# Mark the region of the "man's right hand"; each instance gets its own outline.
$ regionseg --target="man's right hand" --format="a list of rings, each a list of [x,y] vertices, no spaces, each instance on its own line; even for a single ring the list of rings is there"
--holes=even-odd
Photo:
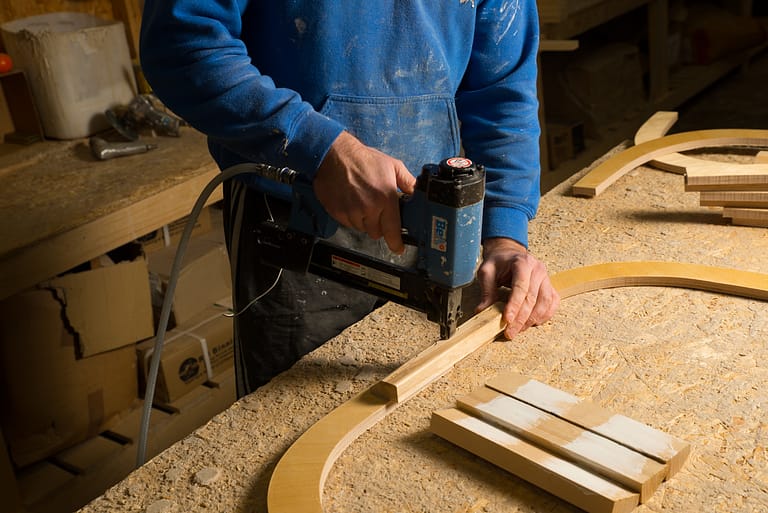
[[[398,255],[405,250],[401,235],[401,223],[399,205],[399,191],[409,194],[413,193],[416,180],[402,162],[364,144],[344,130],[334,142],[319,168],[313,183],[313,188],[318,199],[328,213],[341,224],[365,233],[373,239],[384,238],[390,250]]]

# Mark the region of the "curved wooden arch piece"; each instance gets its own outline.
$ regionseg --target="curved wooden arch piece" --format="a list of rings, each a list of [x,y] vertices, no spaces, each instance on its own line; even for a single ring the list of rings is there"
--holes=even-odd
[[[768,183],[768,163],[762,161],[762,157],[759,153],[755,158],[755,162],[746,164],[730,162],[722,162],[702,159],[678,153],[671,153],[653,158],[649,163],[657,168],[678,174],[686,175],[686,190],[692,191],[696,190],[715,189],[720,190],[729,189],[740,190],[746,187],[753,189],[759,188],[760,183],[764,182]],[[634,141],[636,145],[663,137],[678,119],[677,113],[669,111],[659,111],[649,118],[636,132]],[[760,176],[766,176],[764,180],[760,180]]]
[[[382,394],[381,384],[375,385],[333,410],[302,434],[280,459],[270,479],[267,502],[269,513],[323,513],[322,496],[325,480],[336,459],[359,435],[382,419],[392,410],[446,372],[461,359],[494,339],[503,329],[501,317],[503,306],[499,302],[466,322],[451,339],[435,344],[383,380],[393,386],[404,386],[398,393],[399,399],[394,399],[391,393]],[[668,262],[621,262],[594,265],[561,272],[551,276],[552,283],[563,298],[604,288],[631,286],[664,286],[681,287],[768,300],[768,274],[700,265]],[[413,381],[407,379],[410,371],[421,377]]]
[[[670,153],[706,147],[737,146],[768,146],[768,130],[717,129],[685,132],[671,135],[645,142],[630,148],[608,159],[583,177],[573,185],[572,191],[574,195],[592,197],[599,195],[610,185],[631,170],[652,160],[657,157]]]
[[[659,286],[687,288],[764,300],[768,300],[768,274],[694,264],[685,264],[673,262],[661,262],[643,261],[633,262],[604,263],[565,271],[553,275],[551,281],[563,299],[586,292],[607,288],[635,286]]]

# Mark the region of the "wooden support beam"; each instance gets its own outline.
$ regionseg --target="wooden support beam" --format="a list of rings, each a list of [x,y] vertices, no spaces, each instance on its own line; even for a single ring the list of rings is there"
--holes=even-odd
[[[591,197],[599,195],[609,186],[629,171],[658,157],[666,154],[706,147],[738,146],[757,147],[768,146],[768,130],[717,129],[686,132],[670,135],[634,146],[606,160],[574,184],[572,189],[573,195]],[[749,175],[740,174],[732,179],[743,187],[751,179]],[[752,175],[758,184],[768,183],[764,174]],[[713,181],[713,178],[697,177],[705,181]],[[691,178],[689,169],[687,179]]]

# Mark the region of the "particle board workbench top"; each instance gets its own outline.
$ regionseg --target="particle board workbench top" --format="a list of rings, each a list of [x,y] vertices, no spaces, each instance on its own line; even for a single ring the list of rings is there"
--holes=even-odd
[[[664,484],[638,512],[698,512],[723,513],[768,511],[768,365],[768,303],[685,289],[643,287],[596,291],[564,300],[556,317],[546,325],[527,331],[511,342],[496,342],[477,352],[361,436],[341,456],[329,474],[324,493],[326,512],[572,512],[572,507],[429,433],[430,412],[455,405],[455,400],[505,370],[513,370],[626,415],[692,443],[692,454],[681,472]],[[258,391],[236,403],[193,434],[166,450],[80,511],[86,513],[162,511],[265,512],[269,475],[285,449],[318,419],[438,339],[438,329],[419,314],[389,303],[338,336]],[[555,272],[593,263],[632,260],[662,260],[697,263],[768,273],[768,229],[727,226],[718,213],[698,205],[698,194],[683,192],[683,177],[642,167],[624,177],[596,199],[571,197],[570,186],[582,173],[546,194],[531,232],[532,250]],[[202,481],[194,476],[206,468],[217,480]]]
[[[208,152],[205,136],[191,129],[183,129],[181,138],[160,137],[143,141],[157,144],[157,148],[147,153],[102,161],[96,161],[89,151],[87,140],[61,141],[44,141],[0,157],[0,296],[0,300],[58,274],[187,215],[201,190],[218,171]],[[209,201],[221,199],[220,187]]]

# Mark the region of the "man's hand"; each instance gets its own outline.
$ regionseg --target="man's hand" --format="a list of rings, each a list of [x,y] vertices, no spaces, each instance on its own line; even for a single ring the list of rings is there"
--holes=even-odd
[[[545,265],[527,252],[524,246],[511,239],[501,238],[494,238],[483,241],[483,261],[479,267],[477,277],[481,292],[481,300],[476,311],[486,309],[497,300],[497,287],[502,286],[510,287],[511,291],[503,313],[503,319],[507,324],[504,334],[507,339],[511,339],[520,332],[531,326],[543,324],[553,316],[560,303],[559,295],[550,282]]]
[[[343,225],[368,234],[373,239],[383,238],[392,252],[399,254],[405,250],[402,240],[398,190],[412,195],[416,180],[402,162],[364,144],[347,132],[342,132],[334,142],[319,168],[313,183],[313,188],[318,199],[329,214],[337,221]]]

